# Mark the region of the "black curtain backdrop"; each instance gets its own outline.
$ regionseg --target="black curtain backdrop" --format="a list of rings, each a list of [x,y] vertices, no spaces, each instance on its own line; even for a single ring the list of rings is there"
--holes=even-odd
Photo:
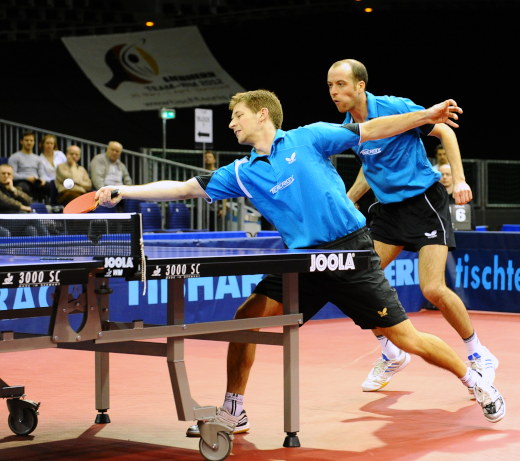
[[[226,71],[246,89],[265,88],[276,92],[284,105],[284,128],[288,129],[321,120],[335,122],[344,120],[330,101],[325,75],[332,61],[350,57],[365,62],[369,72],[368,90],[376,94],[389,94],[407,97],[426,107],[447,98],[455,98],[465,111],[457,133],[464,158],[517,159],[513,138],[515,123],[513,109],[516,96],[516,62],[518,53],[517,11],[511,13],[484,11],[434,13],[416,12],[409,14],[397,13],[333,15],[325,10],[311,17],[303,15],[267,20],[249,20],[234,24],[198,27],[210,49]],[[118,139],[127,149],[138,150],[142,147],[162,147],[162,125],[156,111],[123,112],[103,97],[91,84],[59,40],[51,41],[13,42],[2,43],[0,47],[1,76],[0,95],[1,118],[104,143]],[[177,109],[177,119],[167,122],[167,148],[196,148],[194,140],[194,109]],[[250,150],[245,146],[239,147],[232,133],[227,127],[230,115],[226,105],[213,106],[214,132],[213,148],[217,150]],[[432,155],[436,140],[428,139],[425,146]],[[12,152],[0,152],[3,157]]]

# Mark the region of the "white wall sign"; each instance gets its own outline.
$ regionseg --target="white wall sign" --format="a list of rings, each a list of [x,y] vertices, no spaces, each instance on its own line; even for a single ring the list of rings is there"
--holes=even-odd
[[[195,142],[204,143],[213,143],[213,112],[211,109],[207,109],[195,108]]]

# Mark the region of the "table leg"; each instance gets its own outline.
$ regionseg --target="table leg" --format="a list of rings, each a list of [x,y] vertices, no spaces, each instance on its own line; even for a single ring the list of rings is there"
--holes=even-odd
[[[184,421],[194,420],[194,408],[199,405],[192,399],[186,369],[184,358],[184,337],[168,337],[167,341],[166,354],[171,383],[178,416],[178,419]],[[184,279],[172,279],[168,281],[167,321],[168,325],[182,325],[184,321]]]
[[[109,392],[110,388],[109,381],[110,376],[109,371],[109,352],[99,352],[95,351],[95,373],[96,407],[98,411],[95,421],[96,424],[101,424],[110,423],[109,415],[106,412],[110,405],[109,401],[110,399]]]
[[[103,424],[110,423],[109,415],[106,413],[110,406],[110,387],[109,352],[101,352],[95,351],[95,384],[96,406],[98,413],[95,420],[95,424]],[[94,290],[92,296],[96,296],[100,322],[106,322],[109,320],[109,297],[112,291],[109,287],[109,283],[108,279],[92,278],[89,281],[89,290]]]
[[[299,447],[300,443],[297,434],[299,430],[299,325],[283,326],[283,357],[284,379],[284,430],[287,434],[283,444],[284,447]],[[287,273],[283,275],[283,288],[284,314],[293,314],[298,313],[299,309],[298,288],[298,273]]]

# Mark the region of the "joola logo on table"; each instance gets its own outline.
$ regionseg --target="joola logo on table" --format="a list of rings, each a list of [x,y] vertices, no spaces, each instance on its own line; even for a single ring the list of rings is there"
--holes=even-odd
[[[133,257],[105,257],[104,267],[107,268],[133,268],[134,266],[133,261]]]
[[[316,271],[321,272],[327,270],[333,271],[336,270],[355,270],[355,265],[354,261],[355,253],[328,253],[326,254],[315,254],[311,255],[311,261],[310,272],[314,272]]]

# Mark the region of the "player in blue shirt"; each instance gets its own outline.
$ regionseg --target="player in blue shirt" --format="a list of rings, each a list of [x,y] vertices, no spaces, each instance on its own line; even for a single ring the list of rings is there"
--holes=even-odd
[[[355,203],[371,188],[377,200],[369,209],[369,226],[376,250],[380,257],[383,270],[403,249],[418,252],[420,287],[424,296],[441,311],[445,318],[461,337],[466,345],[470,364],[476,370],[487,375],[493,382],[498,361],[480,342],[462,300],[446,286],[445,273],[448,250],[456,247],[449,209],[449,198],[443,185],[439,183],[440,173],[431,167],[420,135],[437,136],[446,150],[453,177],[453,196],[456,204],[461,205],[469,202],[472,198],[472,192],[465,180],[460,153],[455,133],[448,125],[442,124],[425,125],[385,139],[363,142],[353,148],[362,165],[358,176],[348,192],[349,198]],[[328,71],[328,88],[333,101],[341,113],[346,113],[345,123],[361,123],[382,116],[405,113],[424,109],[408,99],[391,96],[376,96],[366,91],[368,76],[366,68],[361,62],[350,59],[335,62]],[[373,330],[382,348],[382,355],[361,386],[364,391],[376,391],[384,387],[396,372],[403,369],[410,361],[410,356],[398,348],[379,330]]]
[[[300,310],[306,322],[328,302],[332,302],[363,329],[379,328],[401,348],[453,373],[468,387],[474,388],[485,417],[494,423],[505,415],[505,404],[501,394],[478,373],[467,366],[447,344],[435,336],[417,331],[408,318],[396,295],[385,277],[362,215],[347,197],[345,186],[328,158],[362,142],[396,134],[427,123],[445,122],[457,126],[449,117],[457,118],[460,109],[450,100],[422,111],[382,118],[365,123],[341,125],[321,122],[287,131],[281,130],[283,114],[280,102],[274,93],[264,90],[236,93],[230,101],[231,121],[229,125],[240,144],[252,146],[251,155],[219,169],[209,175],[198,176],[187,181],[163,181],[137,186],[110,186],[100,189],[96,195],[101,205],[114,206],[124,197],[158,202],[199,197],[208,201],[246,196],[280,232],[288,248],[307,247],[346,250],[369,249],[372,255],[369,269],[365,271],[348,271],[302,273],[299,277]],[[235,427],[235,433],[248,431],[249,423],[243,406],[246,387],[257,345],[230,343],[228,353],[228,384],[223,406],[218,411],[217,420]],[[283,312],[281,275],[270,274],[263,279],[236,313],[235,319],[279,315]],[[188,436],[200,436],[199,428],[196,424],[188,429]],[[111,199],[112,189],[119,189],[119,196]]]

